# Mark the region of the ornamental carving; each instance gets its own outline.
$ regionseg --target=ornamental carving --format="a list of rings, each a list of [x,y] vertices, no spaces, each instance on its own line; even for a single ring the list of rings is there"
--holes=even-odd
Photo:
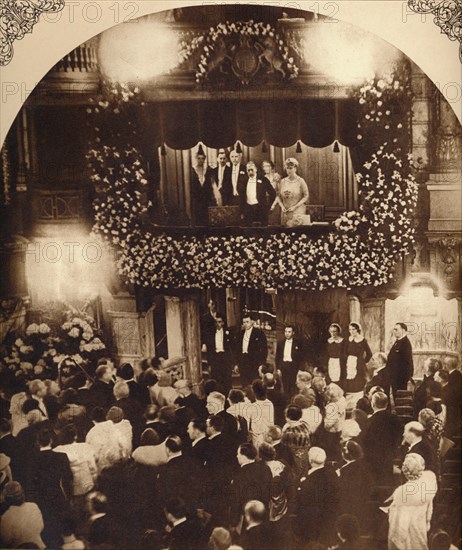
[[[448,235],[438,240],[438,245],[440,249],[440,258],[444,265],[444,274],[447,279],[451,279],[455,275],[457,274],[458,266],[458,261],[459,257],[458,248],[461,243],[460,239],[450,235]]]
[[[449,39],[453,41],[457,40],[460,42],[459,51],[459,56],[462,63],[462,27],[461,23],[462,17],[462,3],[458,0],[445,0],[441,1],[433,0],[408,0],[409,7],[415,12],[421,14],[434,14],[434,24],[440,27],[441,31],[447,35]]]
[[[14,55],[13,42],[24,38],[25,34],[32,32],[34,25],[38,22],[39,16],[43,13],[56,13],[62,10],[65,4],[65,0],[4,0],[0,6],[0,65],[5,66],[10,63]]]

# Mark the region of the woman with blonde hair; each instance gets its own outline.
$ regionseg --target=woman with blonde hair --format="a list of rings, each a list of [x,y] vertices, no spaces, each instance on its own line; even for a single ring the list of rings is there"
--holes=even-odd
[[[297,174],[299,164],[296,158],[287,158],[285,162],[285,168],[287,175],[279,183],[276,190],[276,198],[271,207],[272,211],[278,203],[281,209],[281,225],[285,227],[290,227],[296,225],[296,218],[301,215],[305,215],[306,211],[306,205],[309,199],[309,192],[308,187],[304,179]]]
[[[325,449],[328,460],[341,461],[341,447],[340,442],[342,430],[346,419],[346,401],[342,388],[334,383],[330,383],[325,390],[325,397],[326,401],[324,421],[324,432],[322,437],[323,443],[322,447]]]
[[[389,519],[388,544],[389,550],[428,550],[428,534],[433,511],[433,500],[437,491],[437,482],[435,474],[429,470],[425,470],[425,462],[421,455],[414,453],[410,453],[405,456],[402,468],[402,472],[406,479],[405,483],[396,488],[390,499],[391,503],[388,511]]]

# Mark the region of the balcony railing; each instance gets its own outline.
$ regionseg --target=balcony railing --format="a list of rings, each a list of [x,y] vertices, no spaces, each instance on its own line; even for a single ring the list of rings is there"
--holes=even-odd
[[[86,42],[73,50],[56,64],[51,71],[53,73],[96,73],[98,69],[97,52],[97,46],[98,42],[95,38]]]

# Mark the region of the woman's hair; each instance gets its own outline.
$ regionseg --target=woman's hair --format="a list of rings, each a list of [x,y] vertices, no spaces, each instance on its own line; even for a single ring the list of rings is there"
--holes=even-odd
[[[349,327],[355,328],[360,334],[362,332],[362,328],[361,328],[360,324],[359,324],[355,322],[351,322],[350,324],[349,322]]]
[[[362,459],[364,455],[362,447],[356,442],[351,440],[345,442],[342,446],[342,456],[347,460],[358,460]]]
[[[431,428],[435,420],[436,416],[435,412],[429,408],[424,408],[419,412],[418,416],[418,420],[424,427],[427,430]]]
[[[293,421],[297,421],[301,419],[302,415],[302,411],[299,407],[292,405],[290,405],[290,406],[286,408],[285,413],[286,418]]]
[[[296,166],[294,167],[298,168],[299,164],[298,160],[292,157],[286,159],[284,165],[285,163],[285,167],[292,166]]]
[[[402,467],[402,472],[406,479],[410,481],[419,479],[425,469],[425,462],[423,458],[420,454],[414,453],[408,453],[405,458]]]
[[[329,327],[329,332],[331,328],[337,328],[340,335],[342,332],[341,326],[337,323],[331,323]]]
[[[433,357],[432,357],[428,359],[428,369],[432,376],[433,375],[434,375],[437,371],[442,369],[442,363],[440,359]]]
[[[160,444],[161,440],[159,435],[156,430],[155,430],[151,428],[147,428],[142,432],[140,440],[140,445],[143,446],[154,446]]]
[[[326,399],[327,397],[328,402],[334,402],[338,401],[343,397],[344,393],[342,388],[336,384],[331,382],[327,387],[325,393]]]
[[[274,163],[270,160],[263,160],[262,162],[262,166],[266,163],[270,165],[273,170],[275,166]]]
[[[269,461],[274,460],[274,459],[276,455],[276,451],[273,446],[267,443],[263,442],[258,448],[258,454],[261,460],[265,461]]]
[[[10,505],[18,506],[22,505],[25,501],[25,494],[23,489],[20,483],[15,481],[10,481],[6,483],[2,492],[2,496],[6,503]]]

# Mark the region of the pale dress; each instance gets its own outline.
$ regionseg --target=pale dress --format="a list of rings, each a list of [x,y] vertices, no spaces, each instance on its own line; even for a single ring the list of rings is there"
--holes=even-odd
[[[296,179],[292,181],[287,177],[283,178],[279,184],[278,189],[278,195],[285,208],[293,207],[296,204],[305,196],[307,201],[291,212],[281,212],[281,226],[290,226],[295,224],[295,221],[298,216],[305,215],[306,211],[306,202],[308,202],[309,196],[308,187],[304,179],[296,175]]]
[[[430,471],[424,471],[418,480],[408,481],[396,489],[392,496],[392,501],[389,510],[388,550],[428,550],[427,527],[431,520],[433,509],[433,502],[437,489],[437,482],[435,474]]]

